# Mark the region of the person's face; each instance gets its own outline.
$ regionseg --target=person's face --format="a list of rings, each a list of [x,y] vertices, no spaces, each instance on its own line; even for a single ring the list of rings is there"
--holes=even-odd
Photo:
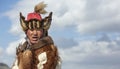
[[[43,34],[43,30],[41,29],[38,30],[34,29],[32,30],[28,29],[26,33],[27,36],[30,41],[31,45],[32,44],[38,43],[39,39],[41,38]]]

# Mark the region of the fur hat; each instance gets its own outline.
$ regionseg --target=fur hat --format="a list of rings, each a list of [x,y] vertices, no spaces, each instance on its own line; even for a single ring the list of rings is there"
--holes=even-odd
[[[51,24],[52,18],[52,12],[50,12],[48,16],[42,19],[41,14],[43,14],[47,13],[45,9],[44,9],[46,6],[47,5],[43,3],[45,2],[42,2],[38,4],[34,7],[34,12],[28,14],[27,16],[27,20],[25,20],[25,18],[20,11],[20,23],[22,27],[23,31],[27,31],[29,29],[43,29],[47,31],[49,28]]]

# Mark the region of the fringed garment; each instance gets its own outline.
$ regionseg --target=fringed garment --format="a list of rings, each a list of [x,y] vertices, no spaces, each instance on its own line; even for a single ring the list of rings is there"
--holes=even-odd
[[[26,41],[23,45],[19,45],[19,46],[16,50],[16,56],[17,54],[16,60],[13,66],[12,65],[12,69],[61,69],[60,64],[60,57],[58,55],[58,51],[56,47],[56,45],[55,47],[53,41],[50,36],[46,36],[48,37],[44,37],[41,39],[40,40],[37,44],[33,45],[28,45],[30,44]]]

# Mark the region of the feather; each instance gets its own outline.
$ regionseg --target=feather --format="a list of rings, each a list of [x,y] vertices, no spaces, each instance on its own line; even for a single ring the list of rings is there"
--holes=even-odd
[[[34,11],[37,13],[44,14],[48,12],[43,8],[47,7],[47,4],[44,4],[44,2],[41,2],[35,6]]]

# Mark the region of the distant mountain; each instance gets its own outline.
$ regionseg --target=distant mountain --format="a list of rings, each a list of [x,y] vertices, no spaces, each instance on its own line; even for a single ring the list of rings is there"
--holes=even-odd
[[[0,69],[10,69],[8,65],[3,63],[0,63]]]

